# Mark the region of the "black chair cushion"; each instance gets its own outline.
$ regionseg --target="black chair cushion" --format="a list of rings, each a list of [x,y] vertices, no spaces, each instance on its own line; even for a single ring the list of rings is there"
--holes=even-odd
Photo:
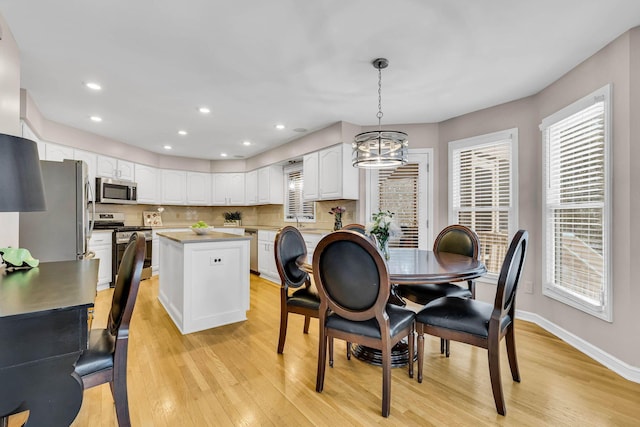
[[[295,306],[314,309],[319,309],[320,302],[319,297],[315,294],[311,292],[306,287],[297,290],[289,297],[287,301],[287,305],[291,306]]]
[[[373,338],[381,339],[381,332],[377,321],[375,318],[365,321],[354,321],[345,319],[333,313],[328,316],[326,322],[326,327],[332,329]],[[391,337],[395,336],[413,322],[415,315],[414,311],[392,304],[387,304],[386,311],[389,316],[390,332]]]
[[[472,294],[468,289],[451,283],[447,283],[445,284],[431,284],[409,285],[398,285],[397,288],[402,296],[418,304],[424,305],[436,299],[443,297],[450,297],[471,298]]]
[[[115,337],[109,333],[106,329],[95,329],[90,331],[89,338],[89,344],[88,349],[83,352],[76,364],[75,371],[78,375],[82,376],[103,370],[113,368],[113,354],[115,350]]]
[[[435,300],[428,304],[420,311],[416,315],[416,321],[430,326],[439,327],[470,334],[485,338],[488,337],[488,326],[491,315],[494,308],[493,304],[489,304],[481,301],[466,298],[452,297],[446,297]],[[501,331],[511,323],[511,317],[507,315],[502,319],[501,326]]]

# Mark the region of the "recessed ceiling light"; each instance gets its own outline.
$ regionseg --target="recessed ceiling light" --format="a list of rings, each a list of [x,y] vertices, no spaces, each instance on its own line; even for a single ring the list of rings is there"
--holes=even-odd
[[[91,116],[90,119],[95,122],[101,122],[103,119],[101,117],[97,116]]]
[[[171,150],[172,148],[172,146],[170,145],[165,145],[162,147],[166,150]]]
[[[242,144],[246,146],[250,146],[251,144],[251,142],[249,141],[243,141],[243,142]]]
[[[281,124],[276,124],[275,127],[276,129],[281,130],[285,129],[285,125]]]
[[[188,132],[184,130],[180,130],[179,129],[178,134],[184,136],[188,134]]]
[[[200,112],[204,114],[206,114],[210,113],[210,109],[206,107],[200,107],[199,109],[199,113]]]
[[[223,157],[227,157],[227,153],[220,153],[220,156]]]
[[[98,91],[102,89],[101,85],[97,83],[93,82],[89,82],[85,83],[85,85],[86,87],[92,90]]]

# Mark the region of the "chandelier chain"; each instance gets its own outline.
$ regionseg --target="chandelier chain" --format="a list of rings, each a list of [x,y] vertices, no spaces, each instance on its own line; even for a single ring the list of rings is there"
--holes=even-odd
[[[381,68],[378,68],[378,111],[377,115],[376,115],[379,121],[379,129],[381,126],[381,119],[383,116],[382,108],[381,103]]]

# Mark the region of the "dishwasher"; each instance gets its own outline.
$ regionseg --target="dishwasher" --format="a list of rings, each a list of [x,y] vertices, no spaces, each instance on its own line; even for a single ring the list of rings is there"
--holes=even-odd
[[[251,230],[245,229],[245,236],[246,236],[251,238],[250,243],[250,271],[253,273],[258,274],[258,241],[257,230]]]

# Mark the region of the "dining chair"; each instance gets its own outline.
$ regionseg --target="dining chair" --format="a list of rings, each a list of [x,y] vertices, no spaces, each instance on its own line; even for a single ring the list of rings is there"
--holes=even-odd
[[[80,376],[85,389],[106,383],[110,383],[110,388],[115,402],[118,425],[122,427],[131,425],[128,405],[127,384],[127,363],[129,327],[139,287],[145,256],[146,243],[144,233],[140,232],[133,232],[123,255],[119,268],[112,300],[111,308],[109,312],[107,328],[103,329],[94,329],[90,331],[88,349],[83,352],[76,364],[75,373]]]
[[[423,381],[424,333],[487,349],[491,384],[497,412],[502,415],[506,415],[506,410],[500,376],[500,341],[505,337],[508,359],[513,380],[520,383],[520,376],[517,362],[514,332],[515,304],[517,287],[524,263],[528,244],[528,232],[520,229],[512,239],[500,271],[494,303],[492,304],[468,298],[454,297],[445,297],[432,301],[416,314],[416,319],[418,354],[418,383]]]
[[[342,227],[341,230],[349,230],[357,232],[364,235],[365,233],[365,226],[361,224],[355,223],[351,223],[353,224],[348,224]]]
[[[324,237],[315,248],[313,259],[313,274],[320,298],[319,318],[320,326],[316,391],[323,392],[325,372],[327,345],[334,338],[355,342],[381,351],[383,375],[382,388],[382,415],[387,418],[390,413],[391,379],[391,355],[392,347],[404,338],[408,338],[409,354],[414,352],[414,312],[388,303],[390,292],[389,275],[386,264],[381,254],[366,237],[357,232],[339,230]],[[409,358],[409,376],[413,378],[413,358]]]
[[[438,298],[445,297],[450,297],[475,298],[475,280],[467,280],[467,289],[452,283],[408,285],[400,285],[396,288],[401,296],[413,302],[421,305],[425,305]],[[446,226],[439,234],[434,241],[433,250],[434,253],[445,252],[459,254],[477,259],[479,254],[479,239],[476,233],[468,227],[457,224]],[[441,339],[441,352],[449,358],[450,352],[450,346],[447,340]]]

